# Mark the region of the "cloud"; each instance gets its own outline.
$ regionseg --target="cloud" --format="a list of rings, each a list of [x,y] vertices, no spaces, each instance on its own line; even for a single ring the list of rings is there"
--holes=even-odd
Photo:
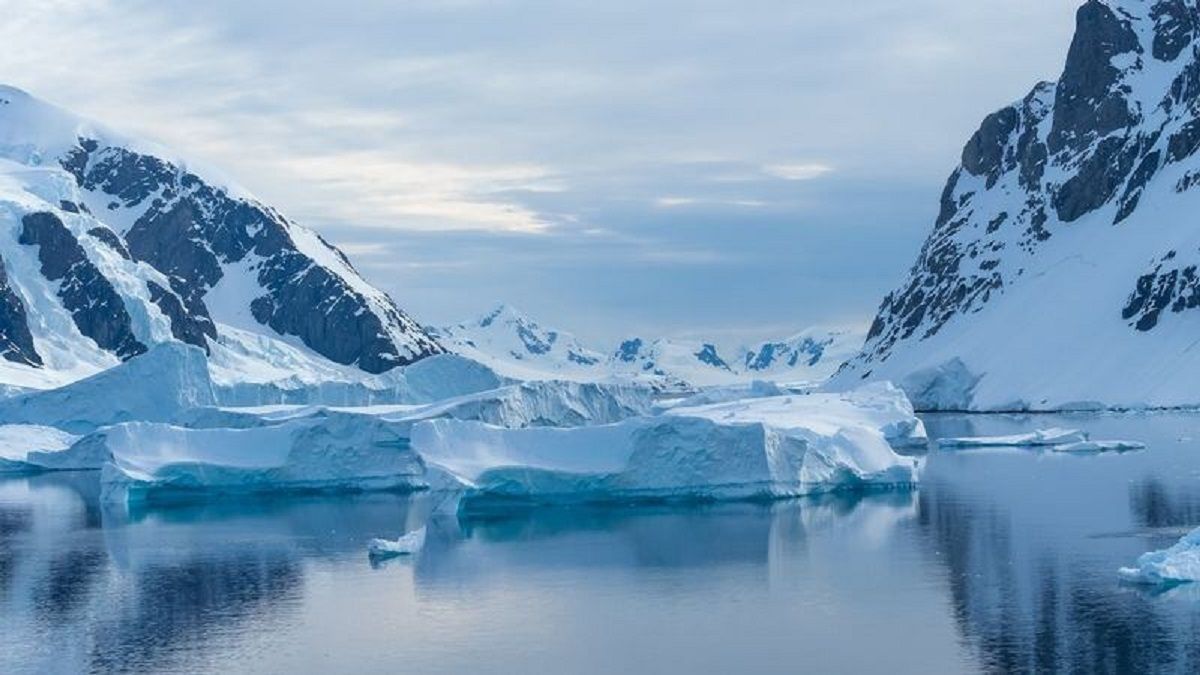
[[[352,9],[333,1],[169,0],[7,0],[0,28],[0,79],[217,167],[292,218],[346,245],[359,268],[427,321],[448,322],[476,312],[480,297],[515,302],[582,333],[608,334],[705,327],[818,323],[831,316],[870,315],[910,263],[932,219],[941,185],[982,116],[1057,74],[1069,41],[1077,0],[1008,0],[1002,4],[938,0],[827,2],[823,0],[615,0],[593,3],[528,0],[360,0]],[[788,291],[785,307],[763,285]]]
[[[763,172],[771,176],[790,181],[804,181],[816,179],[832,172],[833,168],[825,164],[819,163],[784,163],[763,166]]]

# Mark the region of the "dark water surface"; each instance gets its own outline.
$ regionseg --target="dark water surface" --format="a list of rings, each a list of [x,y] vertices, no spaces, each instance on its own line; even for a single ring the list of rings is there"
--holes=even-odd
[[[1188,672],[1200,672],[1200,588],[1185,586],[1157,594],[1119,584],[1115,571],[1147,550],[1167,546],[1200,521],[1200,415],[928,417],[932,434],[997,434],[1057,425],[1092,429],[1096,437],[1145,441],[1148,451],[1078,458],[1025,450],[956,451],[930,455],[922,488],[915,493],[687,508],[540,510],[503,519],[461,520],[423,496],[382,495],[220,503],[121,514],[100,506],[95,473],[62,474],[0,480],[0,673],[111,672],[698,672]],[[364,546],[371,536],[396,536],[429,520],[428,541],[419,557],[372,567]]]

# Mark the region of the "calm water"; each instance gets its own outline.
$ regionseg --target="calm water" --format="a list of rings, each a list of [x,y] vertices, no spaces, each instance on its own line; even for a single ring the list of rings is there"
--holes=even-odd
[[[1200,520],[1200,416],[1154,415],[1115,417],[930,417],[927,421],[935,435],[995,434],[1058,424],[1092,429],[1097,437],[1147,441],[1148,451],[1117,456],[1054,456],[1027,450],[964,451],[930,456],[925,485],[916,493],[755,505],[665,509],[536,511],[504,519],[461,521],[424,497],[390,495],[229,503],[122,514],[101,508],[94,474],[64,474],[0,481],[0,672],[161,671],[206,672],[871,672],[904,673],[1051,670],[1067,672],[1195,672],[1200,670],[1200,588],[1182,587],[1157,595],[1119,584],[1114,571],[1144,551],[1168,545]],[[369,537],[398,535],[429,520],[427,548],[416,558],[371,567],[363,549]]]

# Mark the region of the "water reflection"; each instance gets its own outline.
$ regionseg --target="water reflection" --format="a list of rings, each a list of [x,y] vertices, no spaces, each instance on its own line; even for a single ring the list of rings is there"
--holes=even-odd
[[[564,673],[686,669],[694,672],[787,671],[1200,672],[1200,586],[1150,593],[1118,584],[1114,570],[1200,522],[1200,447],[1193,441],[1200,418],[1188,416],[1013,418],[944,416],[927,421],[935,435],[1007,434],[1037,426],[1084,426],[1099,436],[1146,441],[1151,449],[1134,455],[1070,457],[1020,450],[941,452],[927,458],[926,481],[918,493],[830,497],[781,503],[675,507],[539,509],[488,517],[461,517],[437,496],[372,495],[213,502],[129,511],[101,507],[95,474],[60,474],[0,481],[0,629],[7,637],[0,672],[293,670],[430,671],[485,669],[519,673],[553,662]],[[372,536],[393,536],[428,525],[427,546],[418,556],[371,569],[363,545]]]

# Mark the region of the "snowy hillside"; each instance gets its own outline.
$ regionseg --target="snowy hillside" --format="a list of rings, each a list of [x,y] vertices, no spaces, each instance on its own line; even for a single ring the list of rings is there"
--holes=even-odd
[[[610,350],[586,344],[570,333],[545,327],[512,307],[502,305],[475,321],[429,330],[448,350],[487,365],[502,375],[523,380],[564,379],[579,381],[637,380],[662,388],[676,389],[734,384],[758,379],[792,383],[819,382],[829,377],[848,358],[857,353],[863,341],[862,334],[848,329],[831,330],[813,329],[789,338],[726,350],[711,342],[693,340],[629,338]]]
[[[381,373],[443,350],[385,294],[363,280],[340,251],[212,172],[201,170],[155,146],[119,134],[40,101],[19,90],[0,85],[0,358],[0,384],[47,388],[98,372],[165,342],[184,342],[208,351],[216,363],[243,369],[251,378],[280,365],[291,372]]]
[[[967,145],[942,195],[940,215],[907,280],[884,300],[862,354],[833,381],[835,387],[850,387],[863,380],[888,379],[901,383],[921,408],[1020,409],[1173,406],[1200,404],[1200,350],[1195,349],[1200,330],[1200,234],[1193,221],[1200,207],[1200,10],[1192,0],[1090,0],[1078,11],[1076,32],[1060,80],[1036,85],[1027,97],[987,117]]]

